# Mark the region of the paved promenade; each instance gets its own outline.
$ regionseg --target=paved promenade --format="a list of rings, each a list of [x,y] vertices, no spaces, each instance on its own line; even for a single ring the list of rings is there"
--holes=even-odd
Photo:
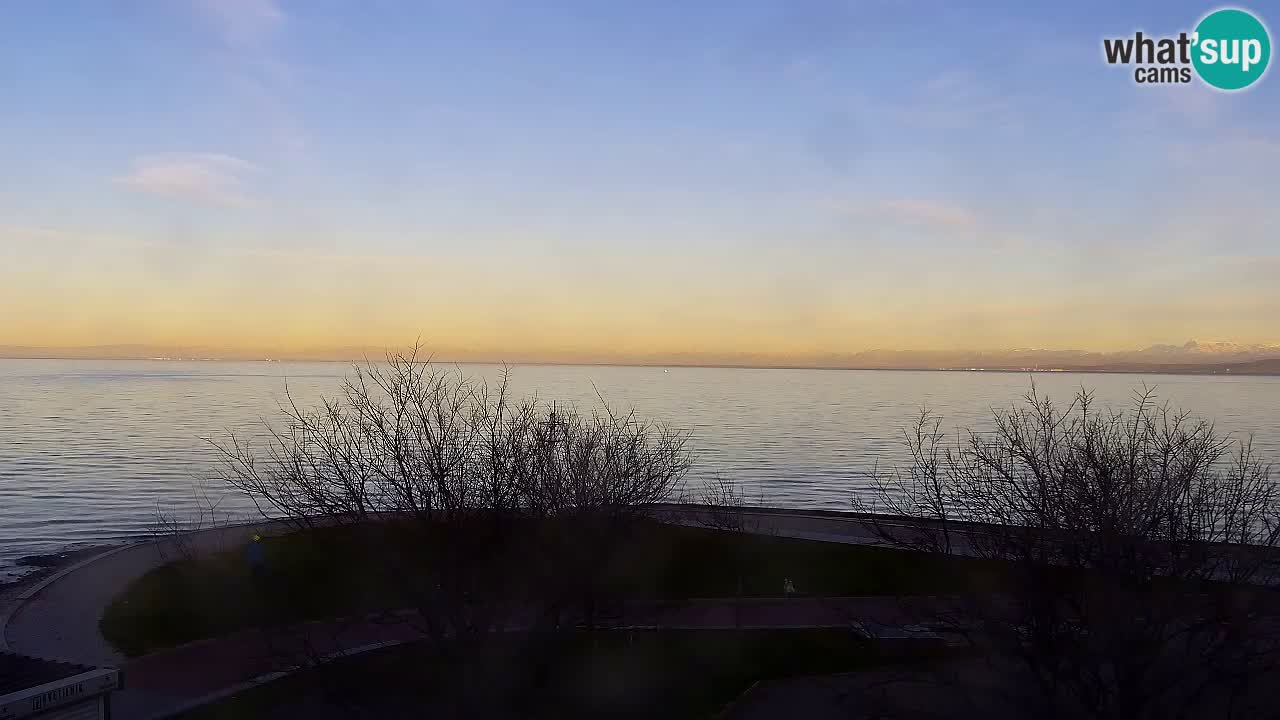
[[[39,657],[123,668],[127,690],[117,694],[115,717],[122,719],[161,717],[185,707],[239,690],[313,657],[362,650],[412,639],[416,633],[406,623],[322,623],[299,626],[271,638],[258,631],[198,642],[127,661],[102,637],[97,623],[111,600],[147,571],[186,554],[206,554],[241,546],[253,533],[272,534],[288,529],[281,523],[266,522],[200,531],[116,548],[57,572],[22,592],[11,615],[0,619],[3,643],[12,651]],[[734,601],[730,600],[693,601],[672,606],[631,606],[614,622],[635,628],[660,627],[675,629],[822,627],[845,627],[857,621],[886,640],[916,637],[895,627],[892,605],[883,598],[796,599]],[[863,518],[755,508],[743,515],[746,530],[780,536],[856,544],[879,544],[873,527]],[[695,525],[707,521],[696,510],[683,506],[662,506],[658,512],[664,521]]]

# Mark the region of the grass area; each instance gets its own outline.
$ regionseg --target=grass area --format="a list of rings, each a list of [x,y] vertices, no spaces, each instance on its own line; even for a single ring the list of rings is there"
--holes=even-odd
[[[420,644],[395,647],[341,660],[273,682],[185,715],[186,720],[220,720],[233,718],[306,717],[316,720],[344,717],[406,717],[410,716],[712,718],[756,680],[864,669],[882,664],[871,648],[846,631],[825,630],[737,631],[594,632],[569,635],[549,649],[525,635],[508,634],[486,652],[484,662],[447,663]],[[468,686],[453,671],[462,664],[481,675],[470,678],[470,686],[482,688],[459,702],[458,688]]]
[[[459,561],[459,553],[446,533],[389,546],[366,526],[320,528],[264,539],[267,577],[255,582],[243,548],[216,555],[175,561],[151,571],[136,581],[108,607],[100,623],[103,636],[130,656],[263,624],[327,618],[407,606],[399,581],[434,564]],[[955,591],[991,582],[992,566],[980,562],[884,548],[838,544],[641,522],[609,555],[597,588],[601,595],[619,598],[658,599],[782,596],[784,579],[790,579],[798,594],[816,596],[929,594]],[[479,551],[461,556],[468,563],[507,563],[498,575],[540,577],[526,566],[536,565],[528,552],[498,553]],[[553,541],[538,533],[509,543],[517,550],[542,547]],[[404,558],[406,546],[413,548],[413,558]]]

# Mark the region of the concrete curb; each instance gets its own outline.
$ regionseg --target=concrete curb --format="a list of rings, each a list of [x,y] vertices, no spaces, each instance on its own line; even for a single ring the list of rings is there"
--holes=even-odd
[[[731,700],[717,713],[713,716],[713,720],[725,720],[731,717],[734,712],[745,703],[748,696],[758,688],[761,684],[761,680],[756,680],[738,695]]]
[[[184,714],[200,707],[216,702],[308,669],[313,666],[300,666],[264,674],[241,683],[229,686],[183,703],[176,707],[146,716],[144,720],[167,720]],[[355,656],[411,642],[406,640],[392,640],[369,644],[322,656],[317,664],[321,664],[343,658]]]

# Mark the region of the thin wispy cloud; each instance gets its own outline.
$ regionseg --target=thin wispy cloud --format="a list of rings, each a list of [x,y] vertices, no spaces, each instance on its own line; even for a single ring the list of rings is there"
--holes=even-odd
[[[144,249],[165,246],[166,243],[153,239],[106,234],[97,231],[89,232],[53,227],[7,224],[0,224],[0,247],[9,244],[14,250],[23,247],[47,251],[52,248],[59,252],[69,249],[100,248],[115,250],[129,250]]]
[[[921,198],[893,198],[847,205],[837,206],[840,211],[857,217],[896,224],[951,231],[967,231],[975,229],[981,225],[981,218],[973,209],[963,205]]]
[[[269,42],[271,34],[285,21],[285,14],[274,0],[195,0],[196,9],[228,45],[244,47]]]
[[[273,144],[293,151],[300,150],[306,145],[306,139],[289,97],[294,93],[297,68],[285,56],[280,47],[280,36],[287,28],[288,16],[275,0],[191,0],[195,14],[222,47],[221,59],[228,76],[245,97],[244,107],[252,113],[251,121],[271,136]]]
[[[1269,173],[1280,158],[1280,137],[1270,137],[1244,132],[1222,132],[1196,142],[1182,141],[1169,143],[1169,158],[1185,169],[1190,170],[1205,163],[1206,158],[1211,158],[1216,166],[1230,170],[1232,174],[1238,177],[1241,169],[1265,169]]]
[[[212,153],[167,153],[142,156],[134,159],[131,170],[126,174],[116,179],[117,183],[138,192],[185,200],[205,204],[224,206],[242,206],[254,204],[246,188],[246,179],[259,169],[251,163],[229,155]]]
[[[1195,127],[1208,128],[1218,125],[1226,113],[1225,96],[1221,93],[1198,84],[1167,86],[1157,86],[1153,88],[1155,97],[1164,110],[1180,118]]]
[[[890,217],[907,222],[961,229],[971,229],[979,224],[978,215],[969,208],[958,205],[919,199],[897,199],[880,203],[878,207],[880,212]]]
[[[1017,107],[1011,98],[1004,96],[972,70],[956,68],[943,71],[926,80],[901,110],[905,120],[919,126],[937,129],[962,129],[981,126],[986,128],[1017,126],[1021,121]]]

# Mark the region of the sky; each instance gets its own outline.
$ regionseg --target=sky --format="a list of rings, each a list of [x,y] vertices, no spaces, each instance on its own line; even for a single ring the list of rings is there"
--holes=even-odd
[[[512,1],[61,0],[3,4],[0,13],[0,345],[60,347],[135,344],[288,350],[423,343],[432,349],[512,360],[533,356],[626,358],[658,353],[754,353],[794,358],[873,349],[1065,348],[1104,351],[1197,339],[1280,342],[1280,202],[1280,79],[1273,71],[1246,92],[1220,93],[1201,84],[1144,86],[1102,60],[1102,38],[1187,31],[1215,5],[1177,1],[1048,3],[855,0],[613,3]],[[1280,24],[1280,9],[1256,4],[1262,20]]]

